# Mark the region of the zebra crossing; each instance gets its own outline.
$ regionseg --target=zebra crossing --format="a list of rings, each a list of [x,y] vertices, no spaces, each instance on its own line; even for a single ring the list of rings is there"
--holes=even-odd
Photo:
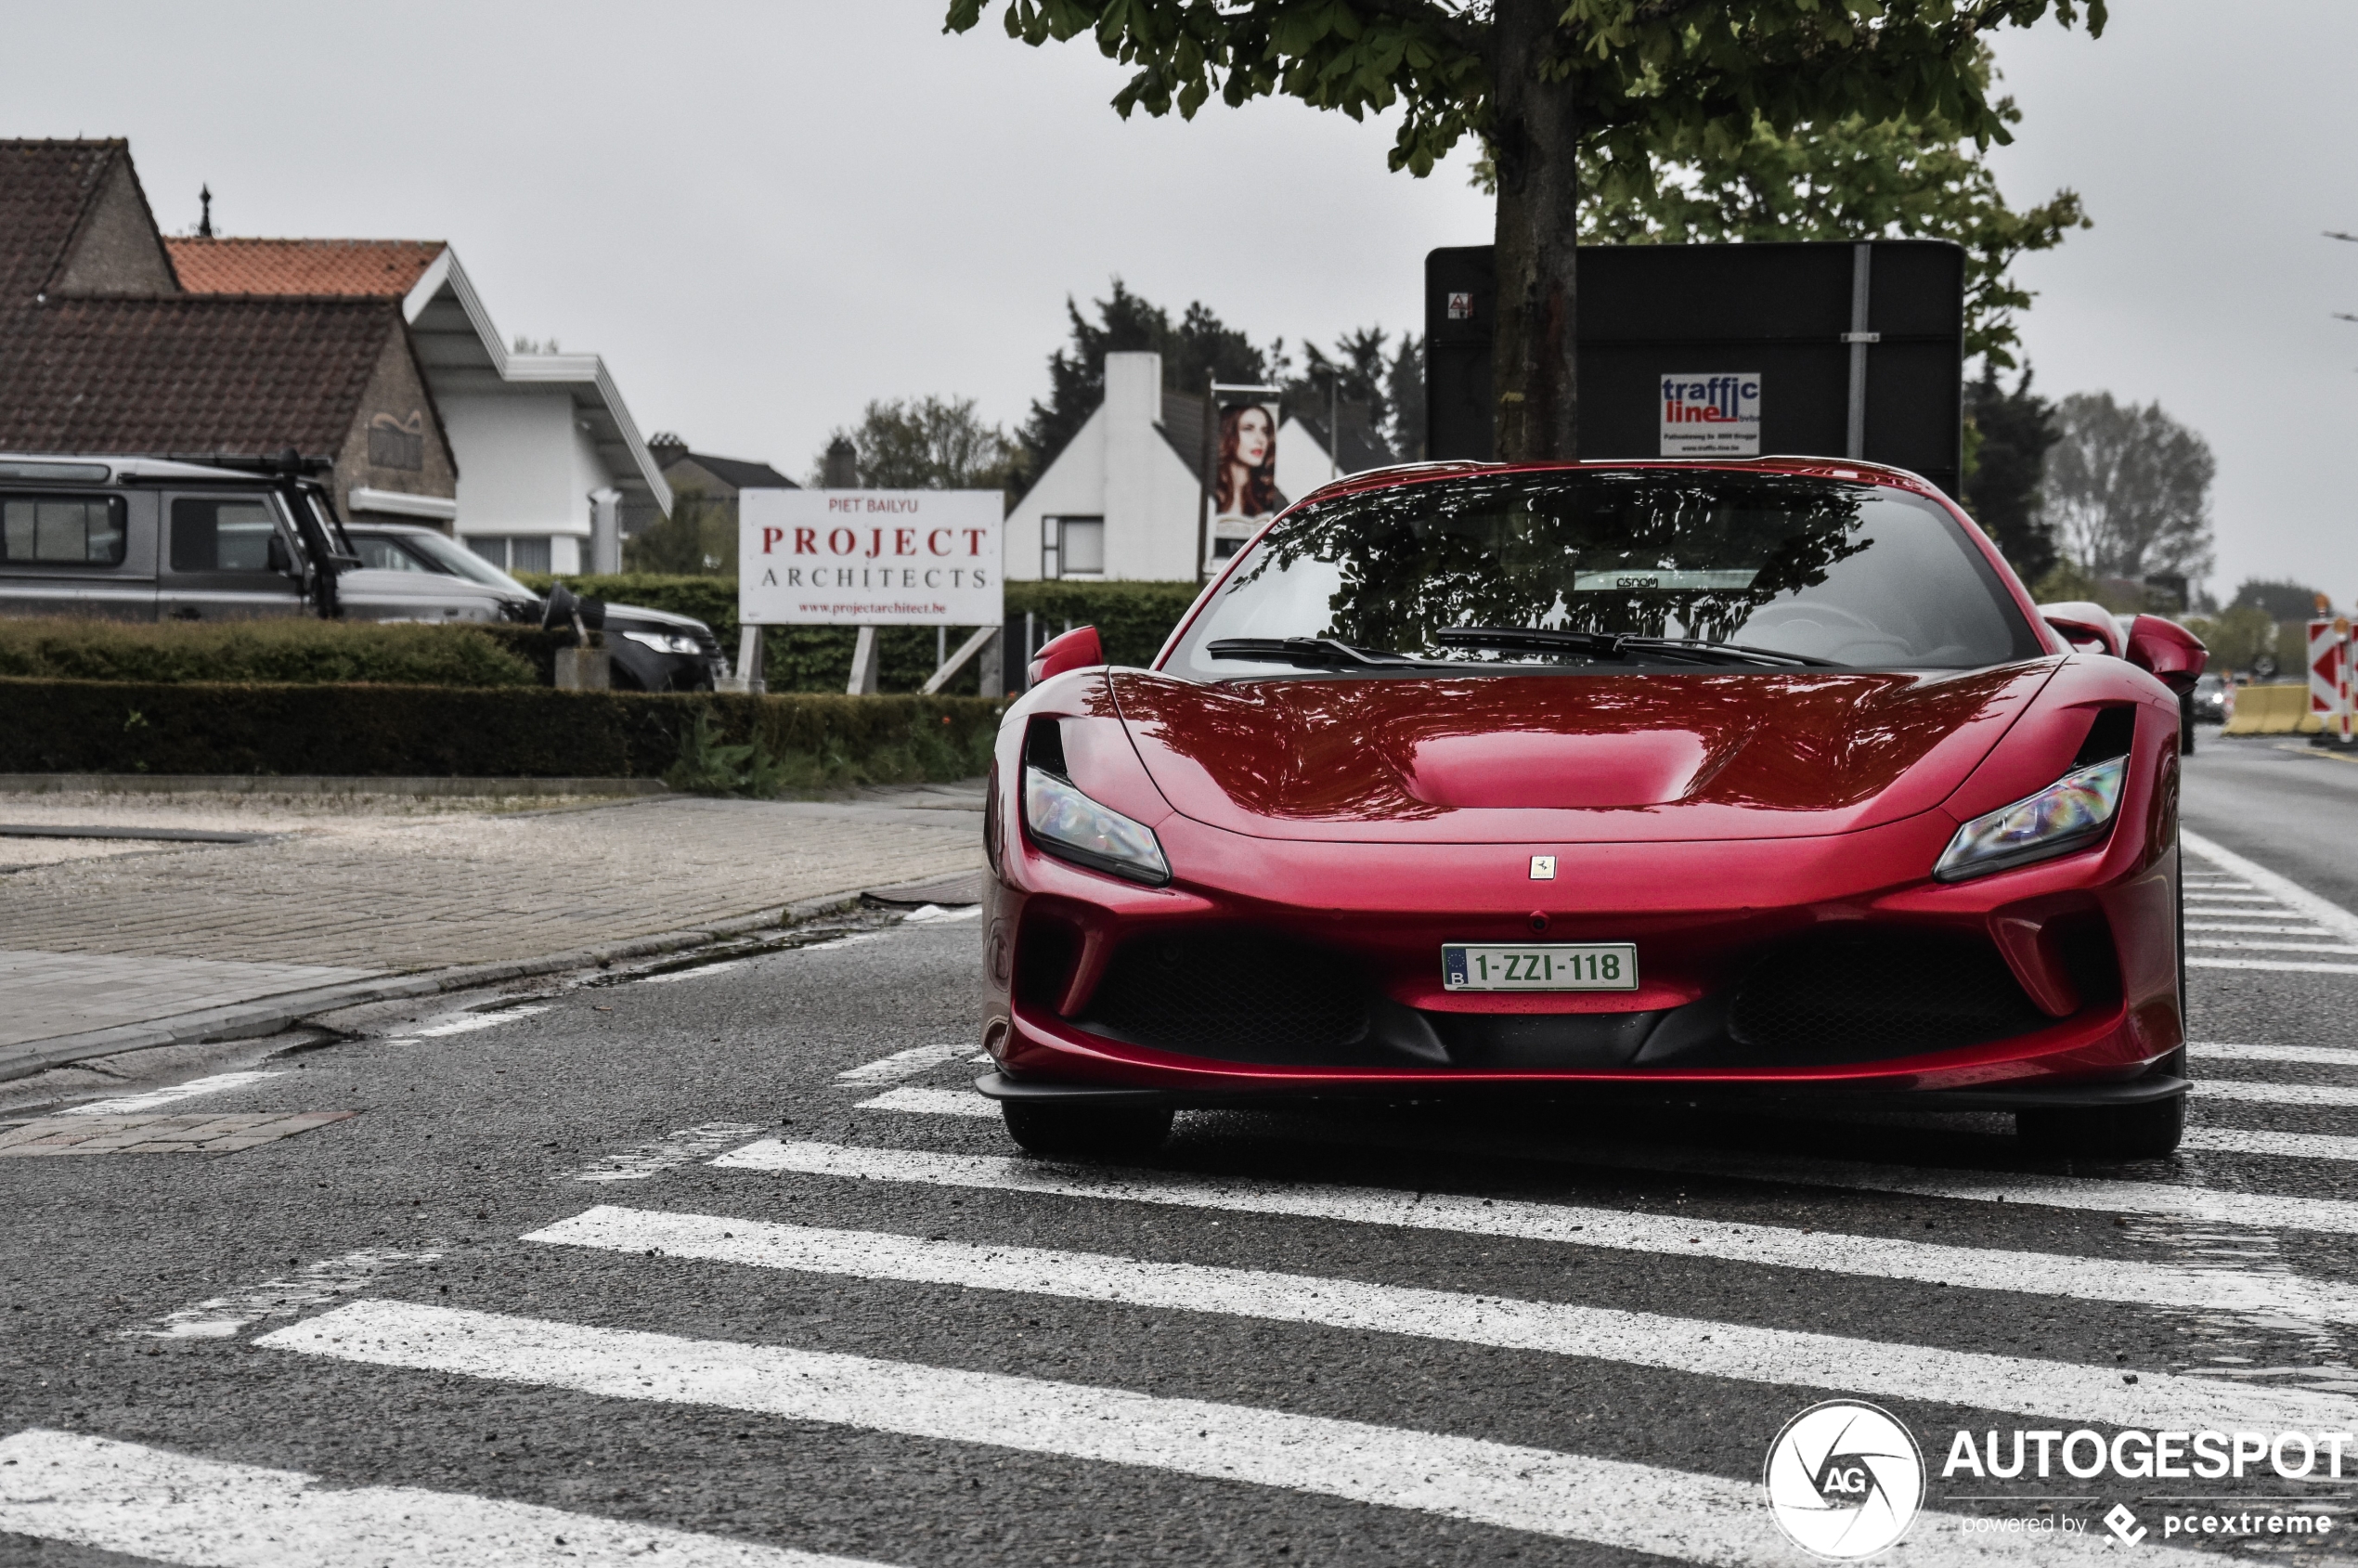
[[[2182,845],[2186,853],[2182,880],[2188,968],[2358,974],[2358,917],[2256,863],[2194,832],[2182,829]]]
[[[2054,1479],[2040,1491],[1941,1478],[1950,1435],[2009,1430],[2348,1433],[2358,1427],[2357,1289],[2320,1258],[2358,1232],[2358,1202],[2328,1196],[2358,1143],[2358,1051],[2303,1042],[2196,1044],[2196,1122],[2176,1164],[2058,1173],[1996,1154],[1977,1166],[1848,1159],[1828,1140],[1776,1152],[1568,1134],[1497,1135],[1190,1119],[1154,1169],[1062,1164],[1020,1156],[968,1087],[970,1046],[920,1040],[834,1074],[838,1119],[821,1130],[743,1121],[744,1106],[551,1175],[537,1215],[469,1247],[465,1300],[414,1266],[349,1269],[286,1312],[276,1278],[250,1311],[210,1298],[167,1333],[181,1354],[235,1355],[238,1378],[335,1378],[345,1401],[382,1387],[461,1406],[506,1392],[674,1419],[712,1413],[794,1429],[804,1445],[872,1440],[917,1471],[973,1453],[1137,1480],[1167,1511],[1244,1492],[1355,1523],[1348,1549],[1308,1540],[1276,1562],[1424,1561],[1454,1529],[1467,1560],[1802,1565],[1762,1501],[1758,1463],[1781,1420],[1828,1397],[1883,1403],[1914,1430],[1933,1482],[1924,1512],[1886,1562],[1943,1567],[2119,1557],[2215,1562],[2215,1549],[2105,1533],[2108,1505],[2155,1524],[2159,1483]],[[318,1473],[54,1424],[0,1435],[0,1532],[158,1561],[260,1568],[672,1562],[748,1568],[923,1568],[955,1558],[890,1525],[919,1504],[881,1473],[870,1547],[728,1516],[697,1529],[634,1522],[624,1492],[563,1499]],[[860,1302],[869,1320],[906,1329],[837,1345],[793,1315],[729,1333],[685,1301],[721,1289]],[[1592,1419],[1595,1400],[1712,1412],[1685,1451],[1650,1453]],[[2257,1484],[2277,1507],[2345,1525],[2352,1473]],[[1302,1380],[1224,1386],[1199,1369],[1207,1346],[1244,1346]],[[2041,1500],[2084,1527],[2006,1535],[1976,1527]],[[2278,895],[2225,871],[2205,888],[2219,904]],[[1108,1542],[1071,1561],[1143,1562],[1150,1553]],[[2303,1560],[2331,1552],[2332,1535],[2276,1546]],[[653,1302],[652,1322],[615,1322],[615,1300]],[[1413,1159],[1417,1178],[1386,1179],[1385,1159]],[[1150,1355],[1166,1326],[1186,1355]]]

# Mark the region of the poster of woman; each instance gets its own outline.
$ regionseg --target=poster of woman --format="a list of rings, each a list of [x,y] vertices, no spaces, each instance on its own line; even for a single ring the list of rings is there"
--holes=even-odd
[[[1215,522],[1257,524],[1275,514],[1285,503],[1276,486],[1277,408],[1273,403],[1224,403],[1219,409],[1217,455],[1212,485],[1212,512]]]

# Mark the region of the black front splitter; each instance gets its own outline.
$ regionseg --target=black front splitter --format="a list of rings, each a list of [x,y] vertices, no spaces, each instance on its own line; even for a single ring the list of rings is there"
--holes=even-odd
[[[1521,1104],[1538,1098],[1565,1103],[1737,1106],[1877,1109],[1944,1112],[2120,1108],[2182,1097],[2192,1086],[2183,1077],[2155,1072],[2131,1080],[2095,1082],[2009,1084],[1978,1089],[1897,1091],[1768,1083],[1724,1084],[1688,1082],[1657,1086],[1619,1082],[1587,1084],[1538,1082],[1327,1084],[1320,1087],[1238,1093],[1105,1086],[1017,1079],[994,1070],[975,1080],[978,1092],[995,1101],[1123,1108],[1228,1109],[1269,1108],[1324,1101],[1458,1101],[1511,1095]]]

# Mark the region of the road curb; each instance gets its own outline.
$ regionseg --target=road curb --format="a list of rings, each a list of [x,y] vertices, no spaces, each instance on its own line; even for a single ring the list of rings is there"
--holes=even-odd
[[[80,1061],[164,1045],[227,1042],[276,1034],[314,1016],[366,1004],[468,990],[509,980],[672,952],[757,931],[775,929],[858,907],[863,894],[854,890],[824,895],[688,929],[528,959],[384,976],[138,1023],[0,1047],[0,1082]]]

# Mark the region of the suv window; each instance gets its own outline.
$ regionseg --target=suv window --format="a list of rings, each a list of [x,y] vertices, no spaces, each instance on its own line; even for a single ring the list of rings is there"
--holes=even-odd
[[[11,496],[0,499],[0,561],[9,564],[120,565],[125,558],[123,503],[120,497]]]
[[[356,532],[352,536],[354,551],[367,568],[437,575],[435,569],[412,553],[395,538]]]
[[[175,498],[171,509],[170,564],[174,572],[270,571],[269,541],[278,533],[274,512],[266,499],[249,497]]]

